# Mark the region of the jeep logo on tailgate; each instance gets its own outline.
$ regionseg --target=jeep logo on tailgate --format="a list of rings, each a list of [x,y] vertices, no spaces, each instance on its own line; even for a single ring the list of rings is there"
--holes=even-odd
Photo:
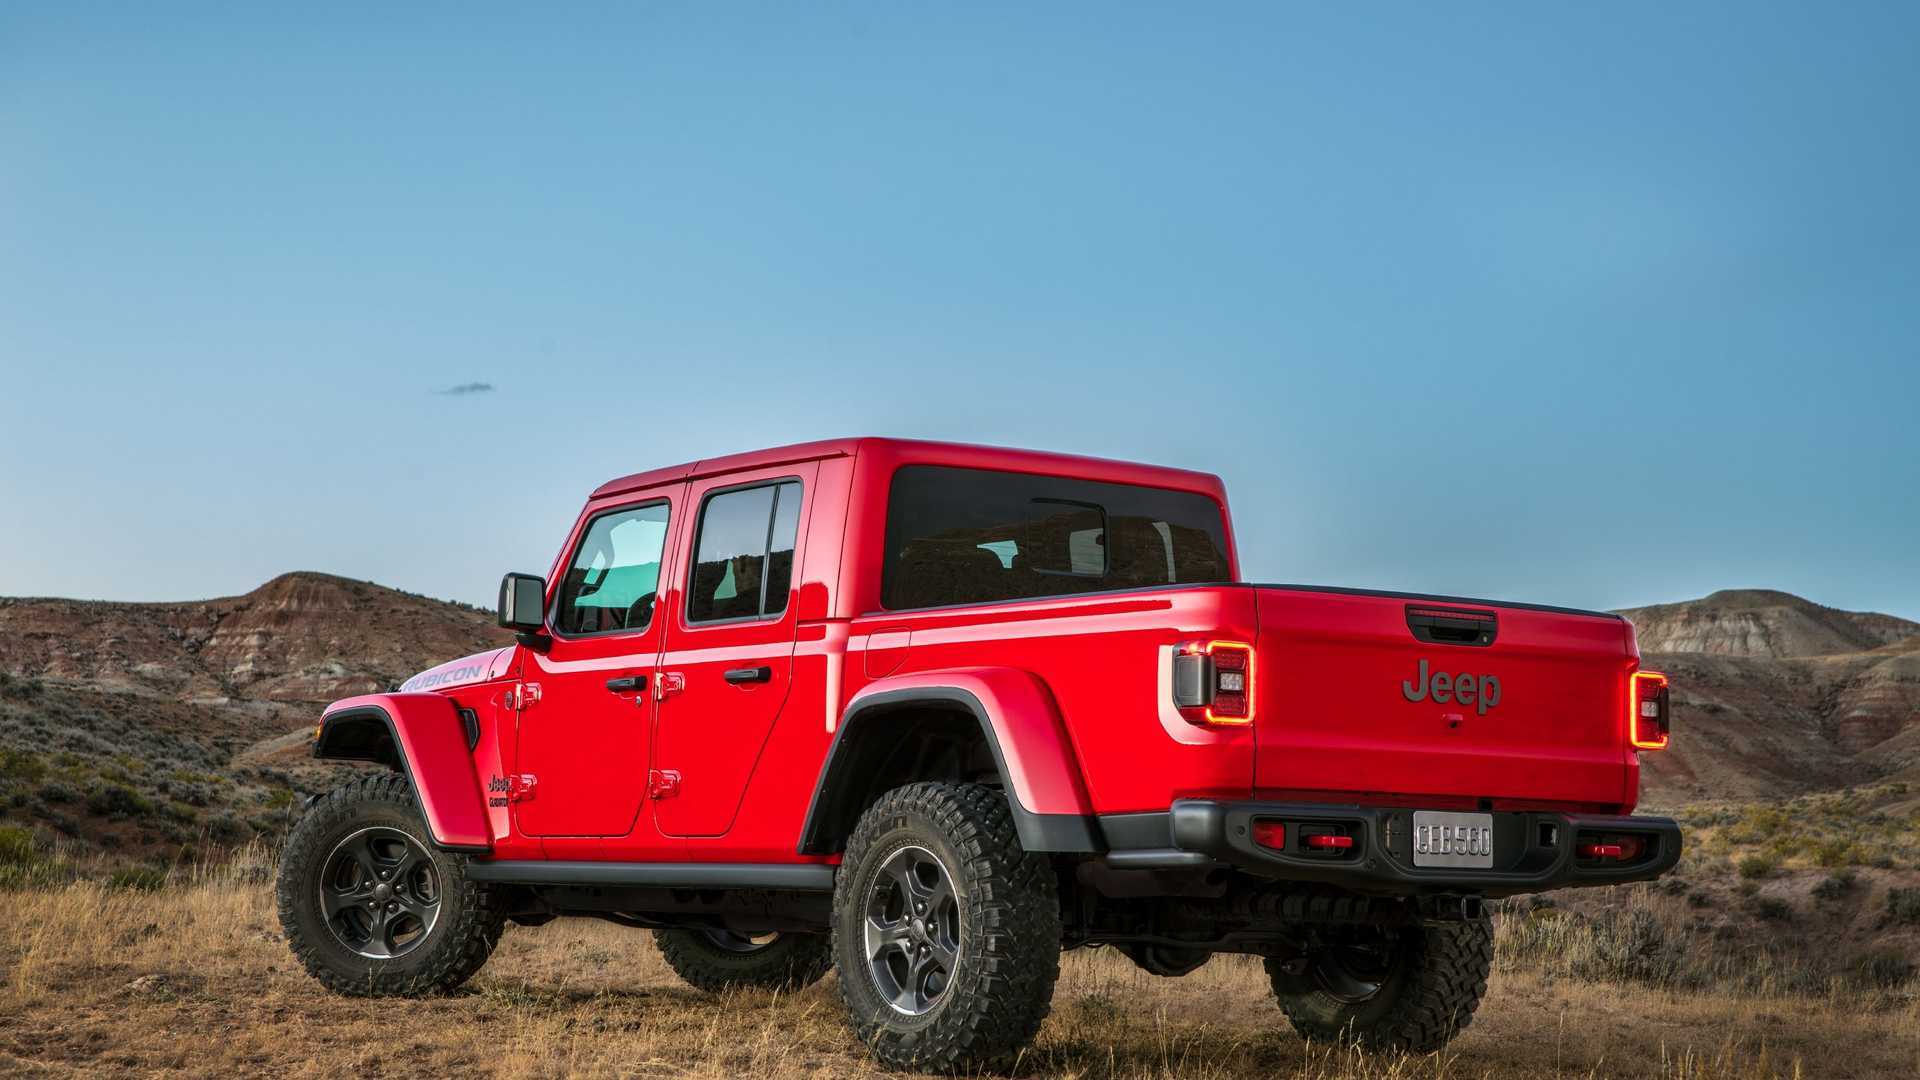
[[[1476,676],[1468,673],[1450,674],[1443,672],[1429,673],[1429,661],[1421,658],[1415,680],[1403,680],[1402,686],[1403,694],[1408,701],[1419,702],[1430,697],[1437,704],[1455,703],[1475,706],[1477,714],[1482,715],[1501,702],[1501,684],[1498,677],[1490,674]]]

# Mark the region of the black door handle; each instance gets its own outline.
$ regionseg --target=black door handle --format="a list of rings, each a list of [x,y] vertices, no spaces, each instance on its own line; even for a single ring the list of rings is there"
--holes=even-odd
[[[607,679],[605,686],[610,692],[619,693],[644,690],[647,685],[647,677],[643,675],[634,675]]]
[[[762,683],[769,682],[772,677],[772,669],[767,666],[730,669],[724,673],[725,680],[731,684]]]

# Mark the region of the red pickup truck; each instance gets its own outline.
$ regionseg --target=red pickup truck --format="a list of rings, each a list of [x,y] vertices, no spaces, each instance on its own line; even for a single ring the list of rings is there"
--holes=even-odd
[[[1354,589],[1243,583],[1222,482],[1209,474],[1046,453],[871,438],[783,447],[628,475],[593,491],[547,576],[507,575],[498,612],[518,644],[434,667],[390,692],[338,701],[323,713],[314,755],[389,766],[314,800],[290,836],[278,883],[279,912],[293,949],[315,977],[344,994],[411,994],[452,988],[481,967],[505,925],[587,915],[651,930],[671,967],[699,988],[803,986],[833,968],[857,1033],[887,1066],[966,1070],[1004,1063],[1032,1038],[1047,1012],[1062,948],[1110,945],[1156,975],[1184,975],[1221,951],[1263,956],[1280,1007],[1303,1034],[1416,1053],[1438,1047],[1467,1024],[1484,990],[1491,956],[1489,897],[1656,878],[1678,861],[1681,835],[1671,819],[1635,816],[1640,753],[1666,745],[1670,715],[1664,676],[1641,670],[1632,624],[1606,612]]]

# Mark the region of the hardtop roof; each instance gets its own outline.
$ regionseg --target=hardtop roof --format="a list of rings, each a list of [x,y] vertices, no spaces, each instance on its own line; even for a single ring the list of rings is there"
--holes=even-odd
[[[1025,472],[1053,473],[1116,482],[1201,491],[1220,496],[1224,493],[1220,479],[1212,474],[1163,466],[1078,455],[950,442],[866,436],[805,442],[699,460],[631,474],[602,484],[591,493],[595,499],[661,484],[745,470],[834,457],[855,456],[865,450],[881,451],[883,456],[904,463],[919,461]]]

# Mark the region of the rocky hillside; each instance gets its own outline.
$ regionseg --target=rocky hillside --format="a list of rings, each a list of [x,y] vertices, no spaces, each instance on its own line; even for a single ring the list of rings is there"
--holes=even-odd
[[[314,766],[300,750],[321,705],[336,698],[391,687],[412,673],[444,660],[502,644],[506,639],[487,613],[366,583],[313,573],[293,573],[275,579],[246,595],[200,602],[143,604],[0,598],[0,819],[54,837],[77,852],[164,862],[200,847],[238,842],[282,828],[297,796],[328,785],[334,768]]]
[[[389,688],[424,666],[506,641],[486,612],[344,578],[303,572],[283,575],[242,596],[187,603],[132,603],[0,598],[0,671],[10,675],[158,695],[191,703],[271,702],[310,703]]]
[[[1882,614],[1839,611],[1779,591],[1741,590],[1718,592],[1703,599],[1622,611],[1634,622],[1646,665],[1670,673],[1674,684],[1676,738],[1670,751],[1644,757],[1646,799],[1655,804],[1693,799],[1770,797],[1843,787],[1920,773],[1920,624]]]
[[[1920,636],[1920,624],[1885,614],[1853,612],[1824,607],[1788,593],[1769,590],[1724,590],[1700,599],[1620,611],[1634,622],[1642,652],[1786,658],[1861,653]]]

